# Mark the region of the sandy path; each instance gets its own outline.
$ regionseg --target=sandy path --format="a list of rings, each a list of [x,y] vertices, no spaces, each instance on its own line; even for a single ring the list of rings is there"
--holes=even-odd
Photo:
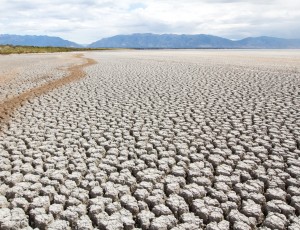
[[[0,131],[4,123],[7,122],[12,113],[30,99],[37,97],[50,91],[57,88],[75,81],[79,80],[85,76],[83,69],[88,66],[97,63],[92,59],[83,57],[83,54],[78,54],[74,55],[74,58],[81,59],[84,63],[71,66],[67,68],[68,75],[64,77],[51,81],[48,81],[47,83],[34,88],[29,89],[0,103]],[[8,81],[13,81],[16,73],[10,75],[6,75],[5,74],[6,78],[1,78],[3,79],[2,84]],[[49,77],[41,77],[47,80]],[[35,81],[40,81],[41,79],[35,79]]]

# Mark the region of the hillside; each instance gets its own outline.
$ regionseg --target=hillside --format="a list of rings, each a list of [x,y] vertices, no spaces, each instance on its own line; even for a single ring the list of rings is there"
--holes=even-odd
[[[226,48],[233,49],[231,48],[250,49],[300,49],[300,39],[287,39],[263,36],[261,37],[250,37],[239,40],[232,40],[216,36],[202,34],[192,35],[162,34],[163,35],[147,33],[143,34],[139,33],[128,35],[118,35],[111,37],[101,39],[89,45],[85,46],[57,37],[45,36],[23,35],[0,35],[0,45],[26,46],[51,47],[64,47],[79,48],[83,47],[96,48],[127,48],[150,49],[209,49]]]
[[[91,44],[90,47],[103,47],[134,48],[226,48],[233,47],[233,43],[231,40],[215,36],[207,35],[185,35],[165,34],[161,35],[153,34],[134,34],[130,35],[119,35],[107,38],[105,38]]]
[[[94,48],[98,47],[109,48],[262,48],[269,49],[300,48],[300,40],[294,39],[286,39],[270,37],[262,36],[264,37],[253,37],[247,38],[240,40],[235,41],[220,37],[209,35],[199,34],[201,35],[187,35],[165,34],[161,35],[148,33],[148,34],[119,35],[107,38],[102,39],[93,43],[89,46]]]
[[[59,37],[44,36],[28,35],[14,35],[2,34],[4,35],[0,35],[0,45],[11,45],[32,46],[38,46],[42,47],[46,46],[57,47],[74,47],[78,48],[83,46],[76,43],[66,40],[63,39]]]

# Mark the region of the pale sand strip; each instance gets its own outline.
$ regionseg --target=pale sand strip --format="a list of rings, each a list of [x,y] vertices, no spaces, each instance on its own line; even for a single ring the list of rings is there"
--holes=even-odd
[[[12,113],[30,99],[37,97],[59,87],[63,86],[72,82],[77,81],[84,77],[86,75],[82,68],[92,65],[96,63],[96,61],[90,58],[86,58],[81,54],[77,54],[73,57],[84,59],[85,61],[83,64],[75,65],[68,68],[69,73],[66,77],[57,79],[35,88],[29,89],[16,96],[13,97],[0,103],[0,131],[2,130],[3,126],[9,119]]]

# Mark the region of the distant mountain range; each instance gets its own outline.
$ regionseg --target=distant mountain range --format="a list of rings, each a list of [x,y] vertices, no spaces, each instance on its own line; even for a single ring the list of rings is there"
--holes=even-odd
[[[165,34],[161,35],[153,34],[133,34],[131,35],[119,35],[107,38],[104,38],[96,42],[91,44],[90,47],[108,47],[131,48],[213,48],[217,47],[220,48],[231,47],[233,41],[219,37],[207,35],[185,35]]]
[[[262,36],[263,37],[251,37],[240,40],[233,41],[233,40],[215,36],[202,34],[196,35],[188,35],[162,34],[162,35],[146,33],[146,34],[119,35],[107,38],[104,38],[89,45],[86,47],[95,48],[131,48],[148,49],[173,48],[177,49],[210,48],[244,48],[255,49],[253,48],[262,49],[291,49],[300,48],[300,39],[286,39]],[[8,44],[13,45],[36,46],[46,46],[69,47],[82,47],[84,46],[58,37],[42,36],[35,36],[27,35],[23,36],[17,35],[0,35],[0,44],[4,45]]]
[[[199,34],[201,35],[185,35],[165,34],[161,35],[153,34],[133,34],[131,35],[119,35],[107,38],[104,38],[96,42],[92,43],[89,47],[120,48],[263,48],[267,49],[276,48],[300,48],[300,39],[285,39],[270,37],[253,37],[247,38],[240,40],[235,41],[220,37],[209,35]]]
[[[19,35],[14,35],[2,34],[4,35],[0,35],[0,45],[8,45],[6,44],[12,45],[33,46],[39,46],[64,47],[74,47],[78,48],[82,47],[82,46],[76,43],[66,40],[63,39],[59,37],[44,36],[26,35],[23,36]]]

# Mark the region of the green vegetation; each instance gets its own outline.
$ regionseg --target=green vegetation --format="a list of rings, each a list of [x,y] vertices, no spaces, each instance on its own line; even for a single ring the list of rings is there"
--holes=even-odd
[[[110,49],[104,48],[81,48],[61,47],[47,47],[27,46],[20,46],[4,45],[0,45],[0,54],[13,54],[32,53],[46,53],[63,52],[82,51],[102,50],[108,50]]]

